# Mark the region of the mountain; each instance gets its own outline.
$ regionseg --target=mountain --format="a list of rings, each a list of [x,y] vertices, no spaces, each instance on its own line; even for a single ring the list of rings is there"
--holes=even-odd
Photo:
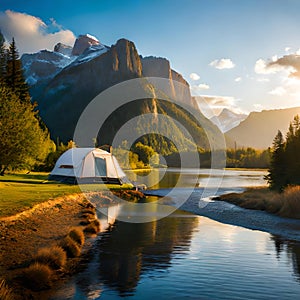
[[[224,108],[218,116],[215,116],[209,119],[216,125],[217,125],[222,132],[226,132],[235,127],[239,125],[241,121],[245,120],[247,116],[246,114],[239,114],[235,113],[230,110],[226,108]]]
[[[293,119],[295,115],[300,114],[300,107],[296,107],[292,108],[284,109],[268,110],[264,110],[260,112],[253,112],[249,114],[249,116],[236,127],[225,133],[228,139],[236,143],[238,147],[244,146],[245,147],[251,147],[259,149],[265,149],[271,146],[274,138],[278,130],[279,130],[285,135],[288,129],[290,123]],[[232,143],[227,146],[232,147],[234,146]]]
[[[21,59],[25,70],[25,75],[29,84],[32,97],[38,104],[40,115],[50,131],[51,137],[65,142],[73,138],[74,130],[79,118],[86,107],[99,93],[116,84],[135,78],[142,79],[139,88],[148,96],[143,99],[135,100],[115,110],[111,116],[106,120],[97,137],[98,144],[111,144],[114,136],[125,123],[134,117],[150,113],[154,114],[149,125],[141,125],[131,129],[131,133],[142,139],[144,143],[154,145],[157,151],[170,152],[176,146],[182,149],[195,149],[196,145],[203,148],[208,149],[212,141],[208,141],[206,132],[212,133],[214,140],[218,140],[218,129],[207,119],[201,113],[191,97],[189,86],[180,74],[171,69],[169,60],[162,58],[140,56],[133,42],[123,39],[118,40],[115,44],[109,47],[101,43],[95,37],[88,35],[82,35],[77,38],[71,52],[70,46],[56,44],[54,52],[44,50],[34,54],[24,54]],[[173,137],[174,143],[165,137],[153,134],[146,137],[142,134],[152,126],[169,131]],[[155,117],[158,113],[175,118],[177,122],[192,132],[193,141],[181,127],[171,119],[159,120]],[[148,80],[144,77],[158,77],[166,79],[163,89],[152,80]],[[110,99],[105,99],[95,118],[99,118],[103,110],[111,104]],[[159,99],[172,99],[177,101],[178,105]],[[182,107],[187,106],[193,111],[193,116]],[[88,137],[87,132],[88,143],[92,143],[92,138]],[[173,80],[182,84],[174,84]]]

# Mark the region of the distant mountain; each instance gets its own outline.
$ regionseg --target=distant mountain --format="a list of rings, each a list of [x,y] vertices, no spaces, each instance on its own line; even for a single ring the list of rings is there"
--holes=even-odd
[[[293,119],[295,115],[300,114],[300,107],[296,107],[294,108],[271,110],[264,110],[260,112],[253,112],[249,114],[249,116],[236,127],[227,132],[226,133],[227,139],[233,141],[228,146],[233,148],[235,141],[238,147],[242,146],[247,147],[253,147],[259,149],[265,149],[271,146],[274,138],[279,129],[285,135],[288,129],[290,123]]]
[[[134,43],[125,39],[118,40],[116,44],[109,47],[103,44],[93,36],[87,35],[78,37],[72,49],[67,45],[57,44],[54,52],[44,50],[34,54],[24,54],[21,59],[25,70],[25,75],[30,86],[30,90],[33,100],[37,102],[41,117],[50,130],[51,137],[65,142],[73,138],[74,129],[82,112],[92,99],[107,88],[129,79],[149,77],[154,76],[168,79],[167,89],[163,92],[147,80],[143,81],[141,88],[145,90],[149,98],[133,102],[116,110],[106,121],[97,138],[99,144],[110,144],[115,134],[122,125],[135,116],[147,113],[159,113],[173,117],[191,132],[194,140],[188,140],[186,132],[182,131],[174,121],[160,121],[164,124],[157,124],[158,128],[168,128],[174,137],[174,141],[183,149],[189,149],[197,146],[207,149],[209,144],[205,131],[213,132],[217,141],[218,130],[211,122],[202,115],[190,94],[189,85],[180,74],[171,69],[169,60],[163,58],[149,57],[144,58],[139,55]],[[162,136],[152,136],[142,138],[145,144],[152,142],[158,150],[165,149],[166,153],[175,146],[169,140]],[[196,119],[187,112],[179,106],[159,99],[165,99],[166,95],[180,103],[187,105],[195,111]],[[146,127],[131,128],[138,138],[146,129]],[[175,87],[172,79],[182,83],[181,87]],[[154,115],[152,123],[157,122]],[[205,129],[199,124],[205,124]]]
[[[241,121],[245,120],[247,116],[246,114],[239,114],[235,113],[230,110],[226,108],[224,108],[218,116],[215,116],[209,119],[216,125],[217,125],[222,132],[226,132],[235,127],[239,125]]]

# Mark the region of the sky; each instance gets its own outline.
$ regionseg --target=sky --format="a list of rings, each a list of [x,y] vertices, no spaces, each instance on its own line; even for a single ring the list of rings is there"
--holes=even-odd
[[[118,39],[125,38],[134,42],[140,54],[144,56],[152,55],[169,59],[173,69],[182,74],[191,86],[192,95],[204,97],[208,105],[216,115],[225,107],[239,113],[300,106],[300,0],[146,0],[90,0],[82,1],[56,0],[48,1],[0,0],[0,29],[8,41],[15,37],[20,53],[36,52],[42,49],[52,50],[56,42],[63,42],[70,45],[74,44],[76,36],[88,33],[96,37],[104,44],[109,46],[116,43]]]

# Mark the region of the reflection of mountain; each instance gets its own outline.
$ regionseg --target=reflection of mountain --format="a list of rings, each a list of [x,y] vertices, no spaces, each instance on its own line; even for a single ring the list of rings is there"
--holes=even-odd
[[[295,276],[300,283],[300,242],[281,240],[283,239],[277,236],[272,236],[272,239],[274,242],[277,254],[277,258],[280,259],[280,256],[282,252],[286,249],[286,250],[288,257],[292,264]]]
[[[135,223],[123,223],[119,222],[114,226],[109,234],[103,236],[98,245],[100,262],[99,265],[99,274],[105,284],[117,290],[124,295],[133,292],[142,274],[168,268],[172,263],[172,256],[180,253],[182,254],[189,250],[191,237],[194,229],[198,221],[197,217],[176,218],[168,217],[155,222],[134,224]]]

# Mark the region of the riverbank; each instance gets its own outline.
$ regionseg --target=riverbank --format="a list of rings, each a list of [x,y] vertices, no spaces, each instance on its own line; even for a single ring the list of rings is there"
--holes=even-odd
[[[62,247],[67,237],[74,228],[78,229],[81,233],[85,232],[87,242],[79,247],[81,251],[77,254],[71,256],[67,253],[68,258],[65,264],[57,270],[51,271],[53,279],[53,286],[56,286],[67,277],[75,272],[78,264],[88,252],[92,242],[91,234],[96,234],[100,230],[94,207],[86,198],[87,194],[79,193],[60,197],[37,204],[32,208],[17,214],[3,217],[0,217],[0,280],[5,279],[6,284],[14,293],[13,299],[47,299],[51,292],[51,282],[45,291],[35,291],[25,286],[22,277],[26,269],[34,263],[37,254],[42,248],[51,249],[58,245]],[[111,193],[102,191],[90,193],[87,198],[93,199],[97,199],[97,207],[107,207],[118,203],[118,198],[112,197]],[[136,191],[116,191],[117,196],[131,198],[133,202],[143,195]],[[96,229],[92,225],[96,225]]]
[[[272,191],[266,187],[249,188],[245,191],[241,193],[234,193],[224,194],[220,196],[212,198],[214,200],[218,200],[225,201],[243,208],[264,211],[283,217],[296,219],[300,219],[300,186],[295,186],[293,187],[288,187],[283,193],[279,193]]]

